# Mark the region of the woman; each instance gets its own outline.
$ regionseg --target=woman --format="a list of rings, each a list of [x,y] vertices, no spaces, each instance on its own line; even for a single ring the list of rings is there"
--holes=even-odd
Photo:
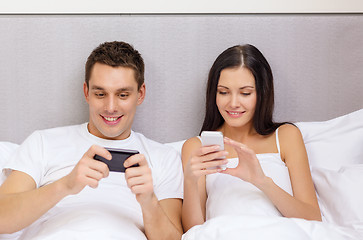
[[[210,146],[202,147],[199,137],[191,138],[184,143],[182,151],[182,157],[184,172],[184,198],[182,214],[183,227],[185,231],[214,217],[229,214],[269,215],[301,218],[321,221],[321,216],[310,172],[307,155],[300,131],[292,124],[272,122],[272,117],[274,101],[273,78],[269,64],[260,51],[252,45],[230,47],[218,56],[209,73],[206,100],[206,114],[201,131],[220,131],[224,134],[225,151],[219,151],[217,146]],[[227,163],[227,169],[223,170],[220,166]]]

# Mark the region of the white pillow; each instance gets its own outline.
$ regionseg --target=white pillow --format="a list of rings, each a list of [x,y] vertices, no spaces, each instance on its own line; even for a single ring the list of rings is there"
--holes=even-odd
[[[345,115],[325,122],[300,122],[296,124],[302,133],[312,171],[312,177],[318,196],[319,203],[323,216],[326,221],[346,226],[348,225],[363,229],[363,191],[361,190],[363,185],[363,109]]]
[[[320,168],[312,168],[312,174],[314,177],[314,182],[316,190],[319,196],[320,206],[322,212],[327,222],[331,222],[343,226],[351,226],[363,230],[363,164],[357,164],[355,165],[350,165],[342,167],[341,169],[337,171]]]
[[[350,164],[359,164],[363,163],[363,109],[345,115],[325,122],[302,122],[296,123],[302,134],[308,155],[310,166],[315,167],[320,167],[333,170],[339,170],[342,166]]]
[[[5,176],[3,175],[2,170],[3,166],[6,164],[10,157],[13,152],[19,145],[13,143],[7,142],[0,142],[0,186],[5,179]]]
[[[10,156],[13,152],[19,145],[14,143],[8,142],[0,142],[0,166],[1,170],[2,168],[7,161],[8,161]]]

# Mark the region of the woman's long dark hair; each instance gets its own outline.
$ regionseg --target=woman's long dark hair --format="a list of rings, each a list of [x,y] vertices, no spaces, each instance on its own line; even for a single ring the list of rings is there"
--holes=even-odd
[[[271,69],[267,61],[261,52],[257,48],[252,45],[247,44],[245,45],[239,45],[228,48],[218,56],[210,70],[208,78],[206,98],[206,113],[203,125],[201,131],[212,131],[216,130],[223,125],[224,120],[219,111],[216,102],[216,98],[217,88],[220,76],[221,70],[228,68],[245,67],[251,71],[255,79],[257,98],[256,106],[253,121],[253,125],[258,134],[263,135],[268,135],[274,132],[278,127],[285,123],[277,123],[273,122],[274,96],[273,77]]]

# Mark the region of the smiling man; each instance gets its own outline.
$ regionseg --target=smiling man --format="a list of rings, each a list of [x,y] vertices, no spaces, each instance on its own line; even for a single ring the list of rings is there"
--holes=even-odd
[[[177,153],[172,149],[149,139],[131,129],[137,106],[141,104],[145,97],[144,70],[144,62],[138,51],[125,42],[106,42],[97,47],[90,55],[87,60],[85,72],[84,95],[89,107],[89,122],[84,124],[37,131],[27,138],[5,168],[8,178],[0,188],[0,233],[11,233],[24,229],[21,239],[169,239],[180,239],[182,234],[181,219],[182,177],[181,162]],[[130,157],[124,162],[125,172],[110,172],[106,163],[94,159],[95,154],[112,161],[112,155],[104,147],[136,150],[140,153]]]

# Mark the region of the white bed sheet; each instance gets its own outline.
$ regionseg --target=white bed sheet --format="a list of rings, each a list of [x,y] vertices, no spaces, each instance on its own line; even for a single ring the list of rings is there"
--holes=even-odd
[[[225,239],[232,240],[236,239],[241,240],[251,239],[256,240],[292,240],[290,239],[299,240],[363,240],[363,233],[354,229],[324,222],[312,221],[303,220],[303,219],[267,216],[251,216],[245,215],[241,216],[231,215],[225,215],[208,220],[202,225],[195,226],[183,235],[182,240],[217,240]]]

